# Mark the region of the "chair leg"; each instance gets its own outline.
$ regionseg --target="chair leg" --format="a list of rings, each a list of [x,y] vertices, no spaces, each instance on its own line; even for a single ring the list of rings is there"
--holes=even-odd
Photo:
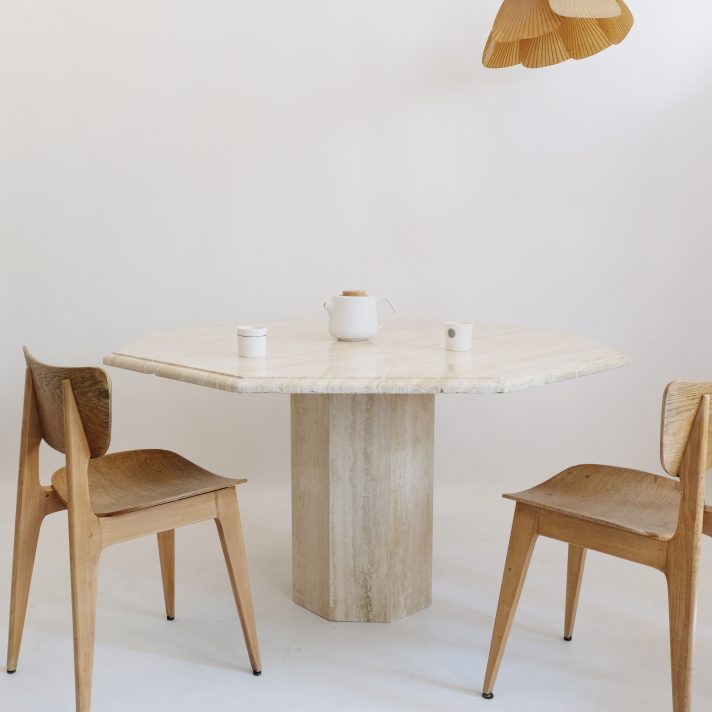
[[[90,712],[95,638],[96,605],[100,551],[100,533],[98,527],[91,529],[73,522],[70,511],[70,560],[74,641],[76,712]]]
[[[587,550],[583,547],[569,543],[568,554],[566,596],[565,621],[564,630],[564,640],[571,641],[577,612],[581,584],[586,557]]]
[[[261,663],[253,609],[252,598],[248,575],[247,564],[236,493],[234,487],[217,492],[217,513],[216,523],[225,559],[252,668],[255,675],[261,675]]]
[[[29,593],[41,523],[44,517],[44,505],[42,500],[29,493],[19,493],[15,527],[14,545],[7,654],[7,673],[14,673],[17,667],[26,614]]]
[[[697,589],[697,576],[687,571],[685,566],[678,570],[674,565],[670,567],[667,582],[669,603],[673,712],[690,712],[692,708],[691,701],[691,685],[693,646]]]
[[[167,619],[170,621],[174,620],[175,614],[175,529],[157,533],[160,563],[163,586],[165,605]]]
[[[493,689],[511,627],[516,611],[531,557],[537,536],[538,510],[533,508],[517,504],[514,516],[494,627],[486,673],[483,688],[483,697],[490,700],[493,696]]]

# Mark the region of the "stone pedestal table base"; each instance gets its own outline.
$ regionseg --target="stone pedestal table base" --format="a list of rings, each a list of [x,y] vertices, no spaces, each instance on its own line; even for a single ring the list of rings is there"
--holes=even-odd
[[[291,395],[293,558],[293,595],[295,602],[331,621],[387,622],[411,614],[431,605],[434,394],[362,395]]]

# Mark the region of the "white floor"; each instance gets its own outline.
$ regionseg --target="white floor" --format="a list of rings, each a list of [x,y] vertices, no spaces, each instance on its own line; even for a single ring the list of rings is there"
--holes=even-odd
[[[251,675],[214,527],[210,523],[181,530],[178,535],[177,616],[173,623],[165,621],[157,556],[152,538],[109,549],[102,560],[94,683],[95,711],[155,710],[375,710],[485,710],[492,712],[577,710],[619,712],[670,710],[666,601],[663,577],[651,570],[592,553],[585,577],[577,629],[572,644],[561,641],[566,547],[540,539],[492,702],[482,700],[480,690],[511,516],[511,504],[499,498],[501,487],[482,478],[466,486],[442,478],[436,489],[433,606],[428,610],[389,625],[332,624],[294,605],[290,598],[290,517],[288,480],[261,484],[254,480],[240,490],[264,668],[261,678]],[[72,645],[65,514],[47,519],[42,535],[19,668],[16,675],[0,677],[0,710],[73,711]],[[703,577],[696,656],[695,709],[709,709],[712,699],[712,611],[709,580]],[[4,476],[0,488],[2,507],[0,616],[6,621],[14,486],[12,476]],[[710,569],[709,545],[704,562]]]

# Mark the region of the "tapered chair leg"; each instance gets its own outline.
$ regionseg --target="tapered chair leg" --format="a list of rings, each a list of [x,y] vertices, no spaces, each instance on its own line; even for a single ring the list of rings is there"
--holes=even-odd
[[[684,567],[675,567],[674,565],[669,568],[674,573],[667,575],[667,582],[669,603],[673,712],[691,712],[692,707],[691,700],[692,662],[695,619],[697,575],[687,575]]]
[[[72,593],[76,705],[76,712],[90,712],[91,702],[95,633],[96,605],[98,578],[98,569],[100,553],[98,528],[93,531],[77,526],[73,527],[70,513],[70,562]]]
[[[175,614],[175,529],[157,533],[160,563],[163,586],[165,605],[167,619],[170,621],[174,620]]]
[[[585,564],[587,550],[583,547],[569,543],[568,554],[565,617],[564,628],[564,640],[569,641],[572,639],[579,599],[581,583]]]
[[[40,529],[44,516],[44,506],[40,498],[29,493],[24,496],[20,492],[18,499],[15,528],[10,607],[7,658],[7,673],[14,673],[17,667],[35,558]]]
[[[488,662],[483,687],[483,697],[490,700],[493,696],[493,689],[511,627],[516,611],[537,536],[538,510],[517,503],[514,517],[493,632]]]
[[[216,523],[225,559],[252,668],[255,675],[261,674],[261,664],[247,564],[236,493],[234,487],[217,492],[217,515]]]

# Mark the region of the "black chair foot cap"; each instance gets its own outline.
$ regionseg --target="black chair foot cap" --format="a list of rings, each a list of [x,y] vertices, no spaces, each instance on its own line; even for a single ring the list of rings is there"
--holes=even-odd
[[[16,671],[16,669],[10,670],[8,668],[7,673],[8,674],[14,674]]]
[[[261,670],[253,670],[253,675],[256,676],[261,676],[262,672]]]
[[[493,699],[494,695],[491,691],[490,693],[482,693],[482,697],[485,699],[489,700]]]
[[[173,621],[175,617],[173,616],[167,616],[167,620],[169,621]]]
[[[572,636],[564,636],[564,638],[563,639],[568,642],[572,641]]]

